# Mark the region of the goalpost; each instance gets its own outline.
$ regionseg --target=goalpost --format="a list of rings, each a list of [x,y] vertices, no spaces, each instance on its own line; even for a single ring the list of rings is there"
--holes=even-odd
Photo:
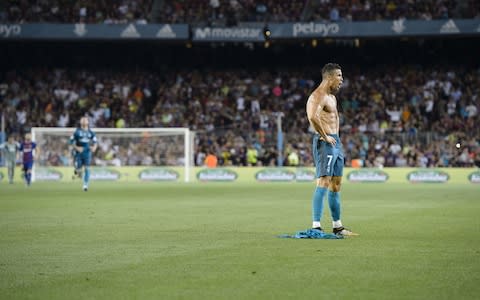
[[[91,166],[134,166],[157,167],[184,167],[184,182],[190,182],[190,171],[193,164],[194,142],[194,133],[187,128],[176,128],[91,128],[97,137],[98,148],[92,159]],[[32,180],[35,180],[35,165],[42,167],[55,166],[73,166],[73,162],[69,140],[76,128],[42,127],[33,127],[31,131],[32,135],[32,140],[36,142],[39,149],[39,156],[35,160],[35,164],[32,173]]]

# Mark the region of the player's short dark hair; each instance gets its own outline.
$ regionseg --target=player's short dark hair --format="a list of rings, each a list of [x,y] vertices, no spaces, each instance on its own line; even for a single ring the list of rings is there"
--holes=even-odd
[[[325,76],[330,74],[335,70],[337,69],[341,70],[341,68],[339,64],[335,63],[327,63],[322,69],[322,77],[326,77]]]

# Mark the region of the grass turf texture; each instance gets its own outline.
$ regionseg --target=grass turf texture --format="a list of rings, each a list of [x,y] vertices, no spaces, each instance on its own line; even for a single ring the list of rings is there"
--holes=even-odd
[[[480,186],[470,184],[345,184],[342,191],[343,223],[362,236],[342,240],[307,240],[279,239],[277,235],[307,229],[310,225],[310,210],[313,185],[289,183],[281,184],[241,184],[213,183],[209,184],[93,183],[89,192],[84,193],[79,182],[72,184],[35,183],[29,189],[20,184],[0,186],[0,299],[314,299],[473,299],[480,295]],[[325,202],[324,228],[331,230],[328,202]]]

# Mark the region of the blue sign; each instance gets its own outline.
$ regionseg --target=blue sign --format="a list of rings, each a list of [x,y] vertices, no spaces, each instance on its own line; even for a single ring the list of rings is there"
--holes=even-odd
[[[85,24],[81,23],[75,24],[52,24],[40,23],[38,24],[31,23],[27,24],[0,24],[0,39],[72,39],[76,40],[89,39],[111,39],[120,40],[124,39],[153,40],[187,40],[189,36],[189,26],[186,24],[133,24],[114,24],[110,25],[104,24]]]
[[[386,37],[419,36],[467,35],[480,35],[480,20],[470,19],[430,20],[432,21],[398,19],[400,20],[386,21],[346,22],[333,23],[331,22],[312,22],[304,23],[300,22],[294,23],[273,23],[269,25],[272,39],[320,38],[335,37],[348,37],[352,38],[361,37]]]

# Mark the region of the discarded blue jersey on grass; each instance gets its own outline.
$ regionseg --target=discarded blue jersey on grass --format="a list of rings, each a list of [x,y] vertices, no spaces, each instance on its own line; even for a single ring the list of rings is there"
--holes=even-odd
[[[343,239],[343,235],[336,235],[332,233],[326,233],[320,230],[316,229],[308,229],[304,231],[299,231],[293,235],[290,235],[286,234],[278,237],[285,238],[308,239]]]

